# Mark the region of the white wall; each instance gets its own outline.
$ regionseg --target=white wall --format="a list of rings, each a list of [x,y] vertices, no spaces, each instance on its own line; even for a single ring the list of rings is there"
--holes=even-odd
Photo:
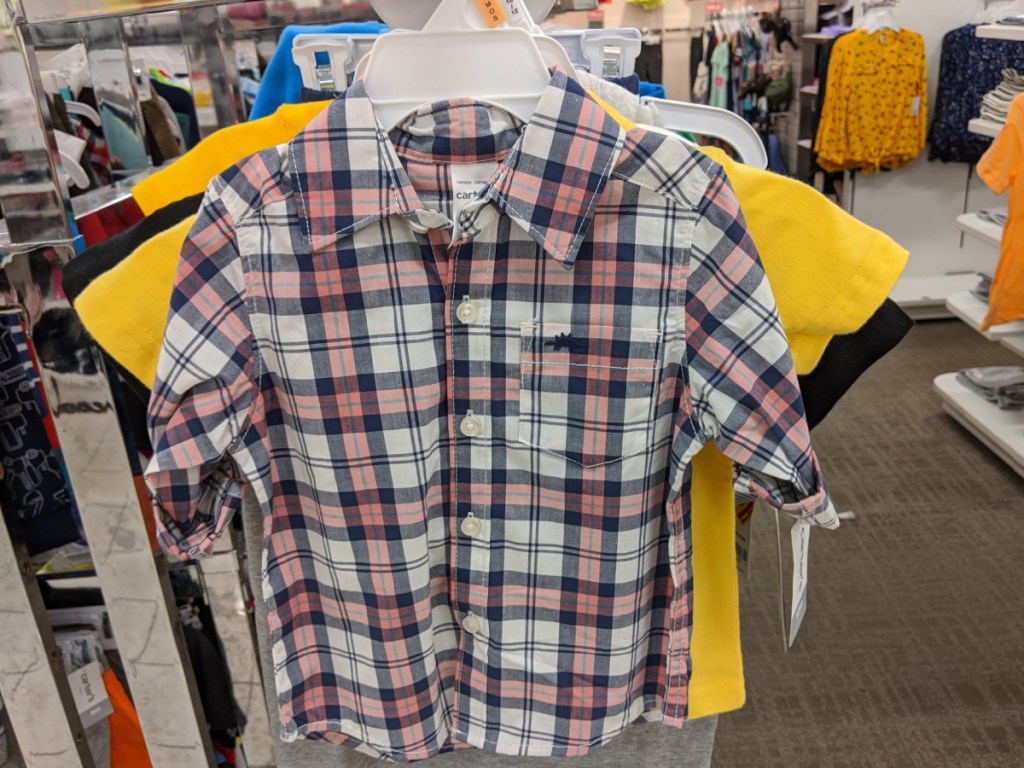
[[[970,238],[964,238],[964,248],[960,248],[960,235],[954,220],[963,211],[968,172],[967,165],[933,163],[926,160],[927,151],[907,168],[868,177],[857,175],[853,212],[857,217],[890,235],[911,252],[911,259],[905,275],[911,277],[993,267],[997,257],[996,250]],[[926,41],[929,66],[930,103],[934,105],[942,39],[947,32],[970,22],[983,5],[982,0],[902,0],[901,5],[892,12],[902,27],[921,33]],[[970,210],[1006,204],[993,196],[975,176],[971,183],[968,204]]]

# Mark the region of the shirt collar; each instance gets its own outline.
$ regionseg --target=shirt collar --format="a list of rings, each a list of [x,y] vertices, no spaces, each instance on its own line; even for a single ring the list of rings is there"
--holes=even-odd
[[[536,109],[481,194],[499,210],[508,215],[565,268],[571,268],[593,220],[595,205],[603,192],[625,144],[625,130],[574,80],[556,69]],[[422,227],[439,226],[437,214],[425,209],[400,161],[395,145],[377,119],[362,83],[357,81],[299,134],[288,146],[291,179],[305,238],[312,250],[319,250],[386,216],[399,215]],[[471,237],[482,228],[489,205],[464,220],[463,232]],[[426,108],[434,112],[443,112],[445,104]],[[443,130],[445,122],[437,121],[436,130]]]

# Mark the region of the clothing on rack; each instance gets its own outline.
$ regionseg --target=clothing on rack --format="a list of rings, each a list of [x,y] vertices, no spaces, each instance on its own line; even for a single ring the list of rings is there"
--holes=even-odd
[[[827,171],[852,170],[876,171],[903,167],[919,155],[925,144],[928,102],[925,45],[922,35],[905,29],[897,31],[886,29],[873,33],[858,29],[836,40],[829,65],[827,94],[822,106],[820,123],[815,145],[820,166]]]
[[[200,142],[199,122],[194,100],[190,92],[181,87],[163,82],[156,78],[150,77],[151,85],[156,94],[166,102],[172,110],[177,123],[183,136],[185,150],[191,149]]]
[[[663,43],[643,43],[639,54],[634,65],[634,71],[642,81],[657,84],[663,84]]]
[[[574,81],[556,71],[533,119],[522,129],[507,114],[461,100],[424,109],[389,138],[373,129],[377,122],[361,83],[353,86],[288,146],[265,151],[215,182],[184,249],[150,409],[155,450],[148,474],[162,542],[173,555],[205,552],[241,503],[237,464],[272,521],[265,547],[264,593],[277,657],[292,659],[277,671],[282,731],[285,736],[326,734],[367,744],[390,758],[425,760],[455,740],[502,753],[579,756],[619,733],[647,711],[652,717],[679,727],[687,718],[689,596],[680,595],[668,568],[686,568],[689,546],[671,532],[662,551],[660,514],[689,521],[689,457],[708,439],[740,466],[736,487],[789,513],[829,527],[839,525],[813,456],[787,342],[775,318],[775,303],[720,165],[695,157],[677,141],[650,133],[635,137],[635,149],[622,130]],[[677,417],[691,406],[656,386],[662,343],[670,343],[656,309],[680,290],[691,305],[680,312],[695,435]],[[616,525],[590,555],[587,550],[545,543],[575,539],[594,525],[565,515],[583,479],[614,471]],[[454,213],[453,191],[436,164],[469,159],[495,165],[481,202]],[[336,575],[373,561],[389,585],[387,601],[344,578],[344,598],[314,565],[328,552]],[[379,335],[381,322],[391,322],[373,308],[381,254],[404,264],[386,317],[402,316],[396,335]],[[657,516],[653,528],[641,518],[624,527],[622,500],[634,483],[655,493],[636,512],[667,503],[676,472],[683,493]],[[497,366],[490,343],[473,344],[475,320],[518,328],[520,337]],[[457,382],[469,375],[493,377],[484,387],[500,397],[477,398],[469,390],[431,395],[442,381],[440,360],[451,359]],[[354,464],[374,455],[374,462],[389,468],[372,483],[371,505],[350,500]],[[424,340],[449,336],[436,310],[453,278],[452,295],[466,296],[447,352]],[[665,228],[686,227],[690,265],[665,269]],[[530,504],[527,527],[500,511],[529,502],[505,489],[543,487],[556,495]],[[417,403],[417,425],[374,405],[383,390]],[[451,575],[455,603],[435,611],[431,575],[439,567]],[[591,270],[629,277],[628,304],[621,292],[593,289]],[[450,503],[436,494],[435,458],[452,471],[459,494]],[[430,520],[463,519],[462,536],[440,531],[437,546],[428,543]],[[617,649],[615,667],[594,666],[578,647]],[[325,378],[313,350],[337,349],[339,369]],[[542,691],[591,703],[582,709],[544,706]],[[590,571],[592,559],[613,552],[621,577]],[[461,433],[451,450],[429,449],[446,441],[448,407]],[[376,343],[346,350],[359,326],[375,330]],[[550,614],[525,585],[535,583],[562,607]],[[535,582],[536,553],[557,577],[549,586]],[[509,687],[502,670],[515,667],[533,695]],[[457,252],[449,252],[451,219],[468,235]],[[464,651],[448,673],[434,666],[450,648]],[[450,546],[462,549],[465,567],[448,571]],[[670,200],[658,168],[677,169]],[[490,552],[503,560],[498,569],[469,559]],[[322,423],[326,435],[341,437],[336,453],[315,432]],[[575,668],[571,689],[549,670]],[[310,392],[299,424],[293,393]],[[496,590],[479,581],[502,572],[505,588]],[[565,168],[558,194],[539,194]],[[751,381],[779,382],[750,398]],[[350,666],[348,657],[377,660],[386,666]],[[492,660],[479,667],[480,635]],[[602,516],[600,497],[590,497],[591,514]],[[483,722],[467,715],[486,701]],[[617,317],[617,327],[597,324],[596,317]],[[616,596],[614,601],[580,599],[584,594]],[[323,142],[331,138],[331,159],[324,165]],[[286,479],[311,477],[311,488]],[[377,628],[407,628],[386,637]],[[525,632],[537,642],[511,641]]]
[[[856,333],[882,303],[906,262],[906,252],[886,237],[859,222],[807,186],[736,163],[717,150],[705,149],[726,166],[758,245],[789,336],[793,343],[798,372],[813,372],[830,344],[841,343],[839,335]],[[739,638],[731,463],[711,446],[694,459],[693,564],[695,597],[690,710],[694,718],[738,708],[744,701],[744,688]],[[92,289],[93,301],[77,305],[84,323],[90,329],[109,320],[109,330],[93,334],[104,348],[136,373],[156,364],[166,311],[153,310],[153,305],[169,306],[171,286],[158,286],[147,271],[156,268],[159,257],[171,261],[167,271],[173,274],[178,247],[148,261],[133,261],[118,268],[125,275]],[[153,185],[139,201],[143,208],[169,201],[202,173],[217,174],[216,159],[228,165],[242,158],[253,140],[245,132],[259,132],[267,147],[290,141],[301,127],[296,119],[241,126],[216,133],[194,154],[206,157],[193,165],[192,153],[152,177]],[[130,312],[108,311],[122,296],[135,301],[140,307]],[[143,291],[103,290],[118,286],[153,286]],[[828,392],[804,393],[809,399],[828,398]],[[618,106],[636,110],[624,94]],[[615,87],[602,82],[600,90],[605,97]],[[180,178],[179,169],[191,165],[193,170]],[[791,210],[807,213],[796,218],[785,213]],[[225,132],[233,140],[217,140]],[[623,119],[625,129],[635,127]]]
[[[184,141],[176,117],[167,102],[157,95],[140,103],[146,129],[146,135],[154,166],[160,166],[167,160],[175,158],[182,154]]]
[[[1024,49],[1016,42],[977,37],[975,25],[968,25],[948,32],[943,40],[934,117],[929,134],[929,159],[935,161],[976,164],[991,144],[991,139],[968,131],[968,121],[979,116],[983,97],[999,85],[1005,68],[1024,71]]]
[[[995,194],[1009,193],[1009,205],[1007,222],[1003,232],[999,261],[991,286],[988,312],[980,329],[986,331],[993,326],[1024,319],[1024,183],[1020,183],[1019,174],[1024,165],[1024,95],[1017,97],[1011,104],[1006,125],[979,162],[977,168],[979,176]]]

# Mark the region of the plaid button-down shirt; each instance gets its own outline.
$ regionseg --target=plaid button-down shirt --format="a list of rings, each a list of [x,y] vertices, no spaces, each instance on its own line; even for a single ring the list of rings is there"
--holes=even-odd
[[[268,604],[283,737],[311,736],[353,742],[393,760],[412,761],[466,744],[510,754],[577,756],[609,740],[641,715],[679,726],[686,719],[691,600],[689,569],[689,461],[712,439],[737,463],[736,488],[803,518],[832,514],[809,439],[791,359],[774,300],[735,198],[721,167],[669,137],[622,128],[571,79],[557,72],[526,126],[495,109],[463,100],[427,107],[389,135],[380,127],[359,82],[289,144],[254,155],[214,181],[182,254],[150,413],[155,453],[149,471],[164,546],[182,558],[205,552],[239,506],[244,479],[265,510],[263,594]],[[452,184],[452,176],[486,179],[475,185]]]

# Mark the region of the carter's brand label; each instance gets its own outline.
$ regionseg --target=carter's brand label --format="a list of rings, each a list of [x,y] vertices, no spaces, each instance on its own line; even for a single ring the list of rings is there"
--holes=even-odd
[[[452,241],[460,240],[462,228],[460,222],[461,215],[467,206],[479,198],[481,192],[495,172],[497,167],[495,162],[472,164],[455,164],[450,167],[453,195],[452,218],[454,222]]]
[[[87,728],[112,714],[114,710],[106,690],[102,675],[103,671],[99,662],[93,662],[73,672],[68,675],[71,691],[79,713],[83,727]]]

